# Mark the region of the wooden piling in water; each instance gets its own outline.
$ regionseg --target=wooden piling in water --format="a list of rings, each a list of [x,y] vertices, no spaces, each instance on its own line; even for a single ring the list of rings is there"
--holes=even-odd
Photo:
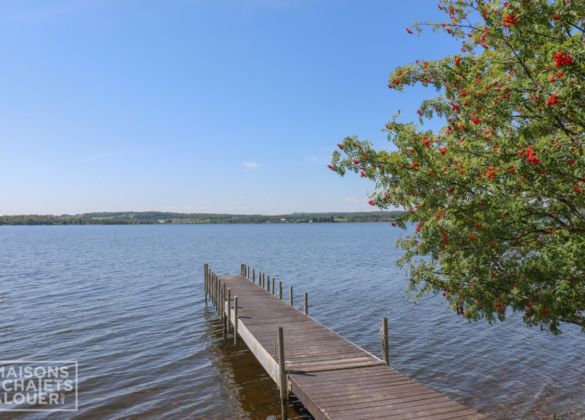
[[[273,274],[272,279],[271,287],[272,295],[276,294],[275,293],[275,277]]]
[[[219,277],[216,276],[216,309],[218,317],[219,315],[219,293],[221,285],[221,280],[220,282]]]
[[[227,293],[227,333],[229,333],[231,328],[230,326],[231,322],[231,288],[228,288]]]
[[[217,315],[220,321],[221,321],[221,297],[222,281],[218,278],[217,297]]]
[[[234,345],[237,345],[238,327],[238,298],[236,295],[234,298]]]
[[[204,288],[205,302],[206,307],[208,303],[208,297],[207,278],[208,265],[206,262],[204,265]]]
[[[255,268],[253,268],[252,271],[252,281],[255,282],[256,276]]]
[[[289,289],[289,303],[292,307],[293,305],[294,300],[293,291],[293,286],[290,286]]]
[[[227,287],[227,286],[225,282],[222,285],[222,306],[221,304],[222,310],[222,318],[225,323],[226,317],[226,313],[225,309],[226,307]]]
[[[217,277],[214,272],[213,275],[213,283],[212,287],[213,291],[213,301],[214,307],[216,306],[217,302],[216,297],[217,299]]]
[[[222,284],[221,313],[221,320],[222,328],[223,340],[225,343],[227,336],[227,332],[226,319],[225,308],[226,288],[226,284],[224,283]]]
[[[207,283],[208,295],[210,300],[212,299],[211,292],[211,270],[209,270],[207,277]]]
[[[216,276],[214,273],[213,278],[213,300],[214,308],[216,307],[217,303],[217,283],[218,281]]]
[[[283,296],[282,281],[279,281],[279,300],[282,300]]]
[[[285,420],[287,419],[288,387],[287,382],[287,377],[285,363],[284,338],[283,328],[278,326],[278,339],[279,361],[279,385],[280,391],[281,413],[282,419]]]
[[[388,335],[388,318],[384,316],[382,324],[382,346],[384,355],[384,359],[387,365],[389,366],[389,345],[388,340],[389,342]]]
[[[219,308],[220,296],[221,280],[220,280],[218,275],[216,273],[216,308],[219,316]]]
[[[218,280],[217,302],[217,308],[218,316],[220,319],[221,321],[221,294],[222,284],[221,280]]]
[[[307,316],[309,315],[308,297],[308,293],[306,291],[304,294],[304,311]]]

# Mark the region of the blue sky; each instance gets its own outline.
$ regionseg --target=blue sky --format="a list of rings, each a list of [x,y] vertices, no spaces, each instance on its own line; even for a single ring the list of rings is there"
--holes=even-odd
[[[455,47],[448,37],[428,31],[421,36],[409,36],[404,29],[414,21],[440,17],[435,0],[399,1],[293,0],[13,0],[0,3],[0,214],[59,214],[91,211],[158,210],[167,211],[277,214],[299,211],[371,211],[366,199],[373,186],[355,176],[338,177],[325,168],[333,149],[344,136],[354,134],[390,148],[381,129],[399,108],[406,119],[414,119],[420,99],[433,93],[413,88],[401,94],[386,88],[388,75],[394,67],[421,58],[434,59],[454,52]]]

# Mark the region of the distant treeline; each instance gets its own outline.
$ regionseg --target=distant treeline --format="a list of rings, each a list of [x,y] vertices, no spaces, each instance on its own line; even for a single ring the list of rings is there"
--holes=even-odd
[[[393,220],[403,212],[397,211],[385,212],[380,211],[374,212],[322,213],[296,213],[281,215],[243,215],[221,214],[205,214],[197,213],[191,214],[163,212],[116,212],[88,213],[76,215],[62,215],[58,216],[46,215],[28,215],[0,216],[0,225],[60,225],[113,224],[246,224],[269,223],[325,223],[348,222],[381,222]]]

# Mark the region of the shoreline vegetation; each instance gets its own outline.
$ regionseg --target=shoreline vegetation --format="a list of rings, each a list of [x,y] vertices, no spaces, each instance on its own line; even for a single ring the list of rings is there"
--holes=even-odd
[[[86,213],[74,215],[14,215],[0,216],[0,225],[118,225],[141,224],[272,224],[295,223],[338,223],[361,222],[392,222],[404,212],[400,211],[347,212],[315,213],[295,213],[279,215],[248,215],[201,213],[179,213],[148,211],[146,212],[106,212]]]

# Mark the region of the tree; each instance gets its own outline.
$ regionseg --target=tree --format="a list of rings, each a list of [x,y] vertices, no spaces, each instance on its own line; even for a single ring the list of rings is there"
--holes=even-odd
[[[418,84],[435,88],[438,93],[420,104],[418,123],[401,123],[396,115],[384,128],[396,151],[375,150],[369,142],[348,136],[334,153],[329,168],[343,175],[349,170],[375,182],[376,190],[369,203],[382,208],[401,207],[408,211],[396,223],[403,228],[408,221],[416,224],[415,232],[398,242],[406,251],[400,263],[408,268],[410,286],[416,294],[441,293],[457,313],[469,319],[503,320],[510,311],[521,311],[525,322],[558,333],[562,322],[578,324],[585,330],[585,162],[584,152],[585,102],[585,0],[511,0],[507,2],[476,0],[442,0],[438,5],[449,17],[442,23],[417,25],[408,33],[419,32],[427,25],[451,35],[461,44],[461,54],[434,61],[421,61],[396,68],[391,74],[388,88],[400,91],[406,86]],[[435,131],[423,128],[425,120],[439,117],[445,126]]]

